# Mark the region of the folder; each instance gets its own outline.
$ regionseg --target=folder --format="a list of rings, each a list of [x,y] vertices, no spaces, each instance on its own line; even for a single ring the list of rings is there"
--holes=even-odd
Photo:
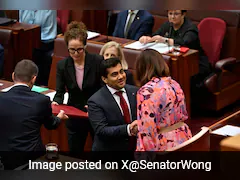
[[[88,117],[87,113],[76,108],[71,106],[63,105],[52,105],[52,112],[55,116],[56,115],[61,111],[59,110],[63,110],[67,116],[68,115],[70,117],[88,118]]]

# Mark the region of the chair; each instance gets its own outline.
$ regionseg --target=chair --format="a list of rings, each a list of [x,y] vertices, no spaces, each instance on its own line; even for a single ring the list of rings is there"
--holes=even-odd
[[[64,33],[66,30],[67,26],[69,22],[70,10],[57,10],[57,24],[60,29],[62,34],[64,34]]]
[[[184,142],[178,146],[174,147],[170,149],[166,150],[167,152],[178,151],[209,151],[210,149],[210,135],[209,128],[207,127],[202,127],[200,132],[198,133],[190,139]]]
[[[240,99],[240,78],[239,74],[240,70],[240,61],[235,58],[231,57],[223,59],[220,59],[220,56],[222,45],[226,30],[226,24],[223,20],[218,18],[209,17],[203,19],[198,25],[199,33],[199,37],[201,45],[207,56],[213,68],[213,74],[204,80],[204,84],[205,88],[203,92],[198,96],[197,100],[200,106],[208,109],[217,111],[231,104]],[[208,99],[207,104],[205,99]]]

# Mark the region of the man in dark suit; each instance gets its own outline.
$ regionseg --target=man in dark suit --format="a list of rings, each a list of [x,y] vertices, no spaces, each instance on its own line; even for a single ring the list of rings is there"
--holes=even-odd
[[[56,129],[62,119],[68,119],[67,115],[62,111],[56,117],[52,115],[51,101],[50,101],[49,97],[39,93],[31,91],[31,89],[36,80],[38,72],[38,68],[35,63],[29,60],[21,60],[16,66],[12,76],[14,83],[14,85],[9,91],[0,93],[0,137],[0,151],[29,152],[44,152],[45,149],[42,143],[40,131],[42,124],[48,129]]]
[[[146,35],[150,35],[152,34],[152,30],[154,23],[154,19],[152,15],[147,11],[143,10],[125,10],[127,11],[123,11],[118,14],[117,20],[114,32],[113,31],[113,36],[118,37],[130,39],[134,40],[138,40],[141,36]]]
[[[138,88],[134,86],[126,84],[126,75],[118,58],[110,58],[102,62],[100,70],[102,79],[106,85],[99,90],[88,100],[88,109],[89,119],[94,130],[95,135],[93,144],[92,149],[94,151],[134,151],[136,146],[135,142],[136,128],[136,93]]]

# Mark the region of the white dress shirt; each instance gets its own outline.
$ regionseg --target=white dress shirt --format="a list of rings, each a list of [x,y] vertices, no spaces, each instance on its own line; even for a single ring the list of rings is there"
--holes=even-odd
[[[124,88],[117,90],[107,85],[106,85],[109,91],[110,91],[118,105],[123,115],[123,111],[120,104],[120,97],[118,95],[114,94],[119,91],[123,91],[122,96],[123,94],[123,97],[125,100],[128,106],[129,111],[130,115],[130,118],[132,122],[132,117],[130,104],[129,102],[125,88]],[[127,131],[129,136],[131,136],[130,129],[130,124],[128,124],[127,127]]]

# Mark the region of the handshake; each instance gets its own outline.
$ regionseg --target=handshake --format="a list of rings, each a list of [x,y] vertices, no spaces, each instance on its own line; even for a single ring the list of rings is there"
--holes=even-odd
[[[136,136],[138,132],[138,120],[133,121],[130,125],[129,130],[130,128],[130,132],[132,136]]]

